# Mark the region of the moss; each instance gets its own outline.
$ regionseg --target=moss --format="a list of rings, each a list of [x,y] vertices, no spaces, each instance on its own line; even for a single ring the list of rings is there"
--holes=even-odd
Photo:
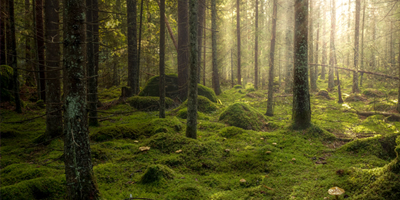
[[[245,130],[244,129],[232,126],[230,127],[226,127],[222,129],[219,131],[219,135],[222,137],[230,138],[235,136],[238,135],[245,133]]]
[[[22,134],[18,131],[12,129],[4,128],[6,129],[2,129],[0,132],[1,136],[0,134],[1,138],[5,139],[3,138],[14,138],[21,135]]]
[[[207,98],[211,101],[215,103],[217,103],[217,96],[213,90],[212,89],[200,84],[198,84],[198,94],[199,96],[203,96]]]
[[[379,103],[374,103],[369,106],[370,111],[371,110],[378,111],[385,111],[383,112],[390,110],[395,109],[395,105],[393,104],[382,102],[377,102]]]
[[[366,98],[360,95],[356,94],[351,94],[345,98],[344,101],[347,102],[355,102],[362,101],[366,101]]]
[[[178,84],[178,76],[175,74],[166,74],[165,79],[165,83],[166,97],[168,97],[172,99],[175,99],[179,94],[178,89],[179,91]],[[147,82],[144,88],[140,91],[139,96],[154,96],[159,97],[159,76],[152,76]]]
[[[113,86],[113,87],[106,89],[101,89],[98,93],[98,98],[101,99],[115,99],[120,97],[121,95],[121,88],[116,86]]]
[[[315,95],[318,97],[322,97],[326,99],[331,99],[330,95],[329,97],[329,92],[326,90],[321,90]]]
[[[237,89],[242,89],[243,88],[242,85],[236,85],[232,88]]]
[[[182,200],[193,200],[206,199],[202,188],[201,190],[200,187],[195,185],[189,184],[187,185],[180,185],[180,186],[176,188],[167,195],[167,199]]]
[[[194,145],[198,145],[199,142],[196,140],[179,135],[181,134],[169,133],[158,133],[150,138],[150,139],[146,144],[146,145],[151,147],[152,148],[158,149],[162,152],[167,153],[172,153],[178,150],[188,146]]]
[[[98,131],[90,135],[90,139],[97,142],[107,141],[108,140],[125,138],[136,139],[140,135],[140,131],[137,127],[130,125],[118,125],[116,126],[110,126],[102,128]]]
[[[206,113],[210,113],[217,110],[217,105],[209,100],[209,99],[203,96],[199,95],[198,98],[198,111]],[[187,108],[187,100],[181,104],[182,105],[178,107],[177,110],[179,110],[183,108]]]
[[[183,108],[178,111],[176,116],[179,118],[183,119],[187,119],[187,108]],[[202,120],[209,120],[209,118],[202,113],[201,112],[197,112],[197,119]]]
[[[35,105],[40,108],[43,109],[45,108],[45,104],[43,100],[38,100]]]
[[[385,95],[386,94],[381,91],[372,89],[367,89],[362,92],[365,96],[370,97],[384,97]]]
[[[247,88],[246,91],[247,92],[252,92],[256,91],[254,87],[249,87],[251,88]]]
[[[223,122],[229,125],[249,130],[254,130],[259,131],[263,129],[266,121],[266,118],[260,113],[256,110],[250,106],[244,103],[235,103],[231,105],[219,116],[219,121]]]
[[[147,97],[139,96],[135,96],[127,99],[127,102],[133,107],[139,110],[148,111],[155,111],[159,110],[159,97],[145,96]],[[168,110],[168,108],[172,108],[174,105],[174,101],[171,99],[167,97],[165,99],[165,106]]]
[[[142,130],[142,134],[148,137],[158,133],[176,133],[182,130],[182,123],[175,117],[170,117],[166,118],[159,118],[153,119],[148,123],[144,123],[141,128]]]
[[[37,178],[20,182],[16,184],[8,186],[2,187],[0,189],[1,198],[4,200],[14,200],[37,199],[63,199],[65,187],[60,180],[54,178],[48,177],[40,177],[42,178]]]
[[[11,91],[12,91],[13,87],[12,77],[13,75],[13,70],[10,66],[6,65],[1,65],[0,68],[0,86],[1,84],[0,91],[0,100],[1,102],[10,101],[14,99],[14,98]]]
[[[398,96],[398,90],[390,90],[388,93],[389,96]]]
[[[140,182],[146,184],[155,182],[163,180],[173,179],[175,176],[175,172],[167,166],[158,164],[159,165],[151,165],[147,168],[145,172],[141,178]]]

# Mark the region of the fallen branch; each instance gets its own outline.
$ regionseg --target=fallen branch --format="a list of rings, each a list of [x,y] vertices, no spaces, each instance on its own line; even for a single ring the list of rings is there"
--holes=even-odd
[[[375,115],[383,115],[383,116],[391,118],[393,120],[400,120],[400,116],[399,114],[383,112],[370,112],[360,111],[356,111],[357,114],[363,116],[367,117]]]

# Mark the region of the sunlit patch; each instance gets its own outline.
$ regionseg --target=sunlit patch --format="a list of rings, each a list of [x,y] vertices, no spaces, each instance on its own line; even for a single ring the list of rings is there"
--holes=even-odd
[[[350,109],[352,108],[347,104],[345,103],[343,104],[342,105],[342,106],[347,108]]]
[[[398,100],[393,100],[391,101],[397,104],[398,102]]]
[[[351,96],[349,94],[345,93],[343,93],[343,96],[348,97],[346,96]]]

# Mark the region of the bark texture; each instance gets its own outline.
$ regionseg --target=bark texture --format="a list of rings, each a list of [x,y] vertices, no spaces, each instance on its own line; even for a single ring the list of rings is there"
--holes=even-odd
[[[364,68],[364,33],[365,19],[365,15],[366,7],[368,3],[368,1],[366,0],[364,1],[363,14],[362,24],[361,31],[362,29],[361,36],[361,54],[360,69],[363,70]],[[362,87],[363,83],[363,73],[361,73],[360,76],[360,87]]]
[[[198,3],[198,28],[197,32],[198,44],[198,83],[200,83],[201,79],[200,80],[201,72],[201,64],[202,58],[201,60],[202,50],[202,46],[203,34],[205,14],[206,4],[205,6],[206,1],[204,0],[199,0]],[[204,39],[205,41],[205,38]],[[205,60],[204,61],[205,63]]]
[[[61,106],[61,102],[60,95],[61,97],[60,66],[60,48],[59,44],[60,40],[59,25],[59,13],[57,12],[59,9],[59,0],[45,0],[45,23],[46,31],[45,29],[46,45],[46,77],[50,77],[46,82],[46,133],[46,140],[57,137],[61,135],[63,131],[62,116]]]
[[[159,118],[165,118],[165,67],[165,22],[164,24],[165,18],[165,0],[161,0],[160,3],[160,52],[159,57],[160,55],[159,62],[159,70],[160,76],[159,81],[159,85],[160,103]]]
[[[256,12],[255,19],[255,52],[254,50],[255,57],[255,61],[254,59],[255,65],[254,63],[255,71],[254,70],[255,75],[254,86],[257,91],[258,87],[258,79],[259,81],[258,74],[258,0],[256,0],[255,9],[255,14]]]
[[[41,0],[36,0],[35,3],[35,12],[36,16],[35,20],[36,26],[36,46],[37,62],[39,73],[39,78],[38,91],[40,95],[39,98],[45,102],[46,102],[45,85],[46,83],[45,78],[45,67],[44,63],[45,61],[44,54],[45,56],[44,49],[45,51],[44,39],[43,18],[43,1]]]
[[[398,99],[397,110],[400,114],[400,42],[399,44],[399,49],[398,62],[399,78],[399,82],[398,95]]]
[[[293,15],[294,9],[293,11],[294,6],[293,2],[289,1],[288,2],[288,6],[286,16],[287,23],[286,36],[286,56],[287,56],[285,85],[285,93],[291,93],[293,90],[293,60],[292,62],[293,56],[293,45],[292,41],[293,37]]]
[[[0,65],[5,65],[6,63],[6,24],[7,20],[6,15],[6,5],[7,1],[1,1],[0,4],[1,7],[0,12]]]
[[[313,13],[314,15],[313,6],[313,0],[309,0],[310,3],[309,8],[310,6],[309,19],[309,31],[308,29],[309,34],[309,38],[308,42],[309,52],[308,57],[309,55],[309,63],[314,63],[313,57],[314,55],[313,46],[314,48],[313,41],[314,43],[313,36]],[[315,92],[317,88],[316,85],[316,81],[315,77],[316,77],[314,68],[312,67],[310,67],[310,79],[311,91],[314,92]]]
[[[137,59],[137,30],[136,25],[137,27],[136,18],[137,13],[136,8],[136,0],[127,0],[127,4],[128,26],[128,86],[130,87],[131,91],[131,95],[135,95],[139,93],[139,71]]]
[[[323,23],[323,27],[322,34],[323,32],[322,39],[322,58],[321,62],[323,65],[321,69],[321,79],[324,80],[325,80],[325,78],[326,70],[324,65],[327,64],[327,51],[326,30],[326,23]],[[323,9],[322,7],[323,18],[323,22],[326,22],[326,9]],[[324,6],[327,7],[327,2],[328,1],[324,0]]]
[[[357,93],[359,92],[358,81],[358,72],[359,54],[359,30],[360,14],[361,0],[356,0],[356,8],[355,25],[355,29],[354,48],[354,67],[355,71],[353,73],[353,82],[352,91],[353,93]]]
[[[335,49],[335,37],[336,19],[336,13],[335,0],[332,0],[331,11],[331,24],[330,43],[330,57],[329,64],[328,83],[328,88],[329,90],[333,88],[334,86],[334,68],[333,68],[335,60],[335,55],[334,57]]]
[[[217,26],[216,22],[217,18],[216,1],[217,0],[211,0],[211,6],[212,20],[211,18],[212,24],[212,28],[211,26],[212,32],[212,63],[213,67],[212,80],[212,85],[215,93],[218,95],[221,93],[219,78],[218,66],[217,59]],[[191,64],[193,64],[192,61]],[[191,54],[193,53],[192,51]]]
[[[295,0],[295,26],[294,33],[295,31],[294,44],[294,74],[293,97],[293,113],[292,111],[293,127],[296,129],[304,129],[308,128],[311,124],[311,114],[310,99],[308,81],[308,59],[307,61],[308,53],[308,34],[308,4],[307,0]]]
[[[10,36],[11,42],[10,40],[10,45],[7,51],[11,59],[10,60],[9,67],[10,65],[13,69],[13,79],[12,77],[13,83],[13,89],[15,105],[16,106],[15,111],[18,113],[22,113],[21,107],[21,103],[19,91],[19,83],[18,78],[19,78],[17,62],[16,40],[15,33],[15,26],[14,5],[14,0],[8,0],[9,3],[8,8],[9,19],[10,29]]]
[[[189,21],[190,29],[189,33],[190,39],[189,38],[190,44],[190,49],[189,80],[188,102],[188,106],[186,136],[190,138],[197,139],[197,93],[198,95],[197,88],[197,77],[198,59],[197,55],[198,51],[197,36],[197,25],[198,21],[197,17],[198,7],[197,9],[198,4],[197,0],[189,0]],[[212,11],[215,6],[216,0],[212,0]],[[214,29],[213,32],[214,35]]]
[[[237,0],[237,11],[236,9],[237,17],[237,28],[236,26],[237,32],[237,74],[238,84],[241,85],[241,45],[240,28],[240,0]]]
[[[28,36],[25,36],[25,69],[30,71],[34,68],[33,67],[31,60],[31,38]],[[30,20],[32,17],[30,14],[30,4],[29,0],[25,0],[25,6],[24,27],[26,31],[28,34],[29,36],[30,32],[31,27],[30,24]],[[30,86],[34,86],[35,82],[34,81],[34,72],[30,72],[28,71],[26,72],[25,85]],[[1,57],[0,59],[1,61]]]
[[[85,69],[85,46],[86,37],[85,22],[86,10],[85,1],[77,0],[64,0],[64,22],[64,59],[65,79],[64,92],[65,98],[64,111],[64,156],[67,191],[66,189],[67,198],[75,200],[99,199],[99,193],[95,179],[91,159],[91,153],[90,148],[87,115]]]
[[[189,37],[188,4],[188,0],[178,0],[178,76],[179,96],[182,101],[187,98],[188,86],[188,79],[189,73],[188,75],[189,55]]]
[[[269,67],[269,76],[268,91],[267,110],[266,115],[269,116],[273,116],[273,95],[274,91],[273,91],[274,71],[274,63],[275,49],[276,33],[277,13],[277,0],[273,0],[273,9],[272,26],[271,35],[272,33],[270,47]]]

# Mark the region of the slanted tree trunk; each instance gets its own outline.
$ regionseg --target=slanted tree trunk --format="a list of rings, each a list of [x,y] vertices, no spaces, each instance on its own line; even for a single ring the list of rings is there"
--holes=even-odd
[[[36,27],[36,44],[37,59],[39,74],[39,78],[38,91],[40,95],[39,98],[45,102],[46,102],[46,95],[45,87],[46,81],[45,72],[45,68],[44,61],[45,63],[44,52],[45,48],[44,43],[44,39],[43,18],[43,1],[41,0],[37,0],[35,1]]]
[[[9,1],[8,10],[9,17],[10,31],[10,38],[11,40],[9,48],[9,56],[11,57],[11,61],[9,65],[13,68],[13,89],[15,105],[16,106],[15,111],[18,113],[22,113],[21,107],[21,103],[19,91],[19,83],[18,78],[19,78],[17,62],[16,40],[15,33],[15,26],[14,5],[14,0],[7,0]]]
[[[360,8],[361,0],[356,0],[356,10],[355,25],[355,29],[354,48],[354,67],[355,71],[353,73],[353,84],[352,91],[353,93],[357,93],[359,92],[358,81],[358,76],[359,50],[359,31],[360,13]]]
[[[138,53],[137,52],[137,31],[136,24],[137,26],[136,19],[137,15],[136,6],[136,0],[127,0],[127,4],[128,26],[128,79],[128,85],[131,89],[131,95],[135,95],[139,93],[139,71],[137,57]]]
[[[216,1],[217,0],[211,0],[212,24],[212,28],[211,26],[212,32],[212,61],[213,69],[212,80],[212,84],[214,91],[217,94],[215,95],[219,95],[221,92],[219,80],[219,75],[217,61],[217,26],[216,22],[217,18]]]
[[[241,82],[241,45],[240,28],[240,0],[237,0],[237,28],[236,26],[237,32],[237,66],[237,75],[238,83],[239,85],[243,84]]]
[[[178,0],[178,78],[179,96],[182,101],[187,98],[188,92],[188,75],[189,53],[189,37],[188,4],[188,0]]]
[[[1,9],[0,10],[0,65],[5,65],[6,63],[6,25],[7,21],[6,12],[6,5],[7,1],[5,0],[0,2]]]
[[[308,54],[310,63],[314,63],[313,58],[314,55],[313,50],[314,45],[313,44],[314,40],[313,39],[313,13],[314,15],[313,6],[313,0],[310,0],[310,6],[309,4],[310,9],[309,20],[309,31],[308,29],[309,34],[309,38],[308,42],[309,52]],[[312,67],[310,67],[310,79],[311,91],[314,92],[317,90],[315,77],[316,77],[314,68]]]
[[[46,53],[46,77],[50,77],[46,82],[46,133],[46,141],[52,138],[62,135],[63,129],[62,119],[61,102],[60,96],[61,98],[60,65],[60,48],[59,44],[60,40],[59,25],[59,13],[57,12],[59,9],[59,0],[45,0],[45,21]]]
[[[360,69],[363,70],[364,70],[364,34],[365,18],[365,13],[366,7],[368,3],[368,0],[366,0],[364,1],[363,14],[362,25],[361,32],[362,30],[361,37],[361,60]],[[363,73],[361,73],[360,76],[360,87],[362,87],[363,81]]]
[[[197,32],[198,44],[198,82],[199,84],[201,80],[200,78],[201,72],[201,64],[202,58],[201,60],[202,50],[202,43],[204,24],[205,14],[206,4],[205,6],[206,0],[199,0],[198,3],[198,28]],[[204,39],[205,41],[205,38]],[[205,60],[204,61],[205,63]]]
[[[166,96],[165,87],[165,28],[165,0],[161,0],[160,3],[160,40],[159,69],[160,76],[159,77],[159,85],[160,103],[159,118],[165,118],[165,94]]]
[[[64,93],[65,97],[64,114],[64,156],[66,180],[66,189],[67,199],[99,199],[99,193],[94,175],[90,149],[87,115],[85,73],[85,43],[86,39],[85,24],[86,19],[84,14],[86,10],[85,1],[77,0],[64,0],[64,6],[65,16],[63,21],[64,25],[64,61],[65,77]]]
[[[331,25],[330,44],[330,58],[329,65],[328,84],[328,88],[329,90],[333,89],[334,85],[334,70],[333,66],[335,61],[334,55],[335,51],[335,44],[334,46],[335,38],[336,19],[336,13],[335,0],[332,0],[331,3],[332,3],[331,8]]]
[[[274,69],[274,59],[275,47],[276,33],[277,13],[277,0],[274,0],[273,3],[273,7],[272,26],[272,32],[270,49],[269,74],[268,92],[267,109],[266,115],[269,116],[273,116],[273,91]]]
[[[308,59],[307,61],[308,54],[307,49],[308,51],[308,4],[307,0],[295,0],[295,27],[294,31],[295,35],[294,40],[294,73],[293,96],[293,113],[292,111],[293,127],[296,129],[304,129],[308,128],[311,124],[311,114],[310,99],[308,81]]]
[[[190,47],[189,81],[188,100],[187,123],[186,136],[190,138],[196,139],[197,137],[197,80],[198,58],[197,30],[198,26],[197,25],[198,21],[197,17],[198,5],[198,0],[189,0],[189,23],[190,27],[189,36]],[[213,29],[215,25],[216,11],[216,0],[212,0],[212,25],[212,29],[214,35],[216,30]],[[213,38],[213,44],[215,39],[215,35]],[[214,59],[214,50],[213,52],[213,61]],[[214,43],[213,46],[214,49]]]
[[[254,59],[255,65],[255,75],[254,86],[257,91],[258,87],[258,79],[259,81],[258,74],[258,0],[256,0],[255,8],[256,12],[255,19],[255,52],[254,50],[255,57],[255,61]]]

